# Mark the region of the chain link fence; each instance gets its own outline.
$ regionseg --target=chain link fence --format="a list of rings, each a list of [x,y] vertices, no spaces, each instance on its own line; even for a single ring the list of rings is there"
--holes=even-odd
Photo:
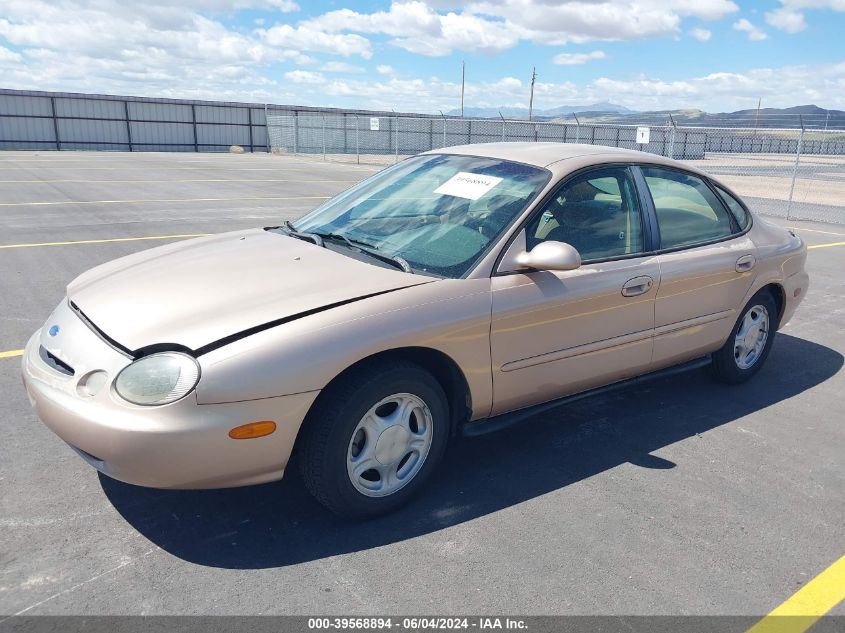
[[[767,215],[789,219],[845,223],[845,131],[831,130],[707,128],[704,157],[683,161],[715,176],[736,190],[755,211]]]
[[[831,130],[714,128],[667,125],[647,127],[647,142],[638,142],[638,129],[642,134],[642,126],[484,119],[308,113],[268,109],[266,117],[269,142],[273,152],[315,156],[325,160],[387,165],[424,151],[465,144],[514,141],[581,143],[641,150],[682,161],[714,175],[736,190],[756,212],[781,218],[845,223],[845,131]]]

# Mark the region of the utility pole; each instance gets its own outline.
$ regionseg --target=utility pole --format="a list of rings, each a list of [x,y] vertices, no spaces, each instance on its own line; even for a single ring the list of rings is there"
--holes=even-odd
[[[529,107],[528,120],[532,121],[533,107],[534,89],[536,77],[536,67],[532,67],[532,73],[530,93]]]
[[[462,61],[462,75],[461,98],[461,117],[464,118],[464,104],[465,82],[465,63],[466,62]]]

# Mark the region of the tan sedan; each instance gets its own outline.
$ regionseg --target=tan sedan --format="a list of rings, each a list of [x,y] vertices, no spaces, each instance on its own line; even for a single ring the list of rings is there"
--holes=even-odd
[[[24,383],[39,417],[90,464],[110,477],[145,486],[176,488],[240,486],[279,479],[294,452],[308,488],[323,504],[341,515],[366,516],[391,510],[404,502],[430,478],[454,433],[473,435],[496,429],[599,389],[706,363],[722,382],[739,383],[753,376],[765,361],[778,328],[788,321],[807,290],[806,247],[796,235],[753,216],[735,194],[716,180],[673,161],[649,154],[603,147],[545,143],[495,143],[438,150],[410,158],[371,177],[293,223],[175,243],[119,259],[86,272],[69,284],[66,297],[28,344],[23,359]]]

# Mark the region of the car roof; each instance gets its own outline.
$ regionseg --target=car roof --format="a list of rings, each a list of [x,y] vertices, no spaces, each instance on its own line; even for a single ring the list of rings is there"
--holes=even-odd
[[[670,164],[675,162],[654,154],[634,150],[596,145],[550,142],[495,142],[491,143],[470,144],[436,149],[424,153],[433,154],[450,154],[467,155],[508,160],[541,167],[545,167],[564,160],[581,157],[595,157],[597,162],[645,162]]]

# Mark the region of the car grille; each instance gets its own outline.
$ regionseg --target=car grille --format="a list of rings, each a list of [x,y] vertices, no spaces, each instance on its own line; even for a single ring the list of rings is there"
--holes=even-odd
[[[40,346],[39,353],[42,360],[49,366],[58,372],[68,376],[72,376],[75,374],[75,370],[69,365],[47,350],[42,346]]]

